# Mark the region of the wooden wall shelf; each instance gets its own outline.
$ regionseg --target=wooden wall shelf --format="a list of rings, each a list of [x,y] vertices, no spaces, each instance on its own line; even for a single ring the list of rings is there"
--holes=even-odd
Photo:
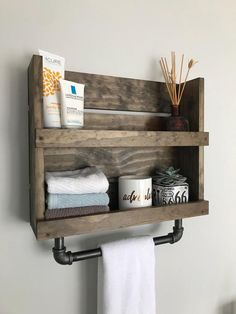
[[[129,210],[115,211],[108,213],[69,218],[49,220],[47,221],[38,221],[37,226],[37,239],[48,239],[76,235],[101,231],[105,231],[140,225],[158,223],[171,220],[194,217],[208,214],[208,201],[197,201],[188,203],[159,207],[137,208]]]
[[[109,130],[74,130],[69,129],[65,130],[45,129],[36,129],[36,147],[40,147],[44,148],[49,147],[102,147],[142,147],[165,146],[203,146],[208,145],[208,132],[183,132],[149,131],[131,131]]]
[[[40,56],[33,56],[28,70],[29,78],[30,169],[30,210],[31,224],[37,239],[47,239],[121,228],[203,215],[208,214],[208,202],[204,200],[204,146],[208,145],[209,139],[208,133],[204,131],[204,80],[200,78],[187,82],[181,105],[181,112],[190,122],[190,132],[166,132],[164,127],[166,118],[155,115],[132,115],[133,111],[157,113],[170,113],[169,97],[164,83],[73,72],[65,72],[65,79],[86,84],[85,103],[85,109],[109,110],[109,114],[90,112],[85,112],[85,125],[83,129],[44,129],[43,125],[42,80],[42,60]],[[112,211],[108,213],[51,220],[46,220],[44,216],[45,210],[45,171],[60,171],[77,169],[85,166],[96,166],[104,171],[110,182],[109,194],[111,201],[110,206]],[[117,177],[130,174],[147,175],[153,175],[157,168],[172,166],[181,168],[181,173],[187,177],[190,189],[190,202],[186,204],[179,204],[161,207],[139,208],[117,212]],[[112,110],[129,111],[123,114],[116,115]]]

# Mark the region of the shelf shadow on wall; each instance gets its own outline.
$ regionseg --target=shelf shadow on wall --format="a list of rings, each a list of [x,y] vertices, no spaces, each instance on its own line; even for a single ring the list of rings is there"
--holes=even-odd
[[[232,301],[228,303],[226,303],[224,304],[219,307],[218,314],[236,314],[236,301]]]
[[[6,118],[8,125],[7,129],[8,129],[6,137],[8,138],[9,147],[8,162],[5,166],[8,168],[9,186],[7,190],[9,194],[7,197],[8,201],[9,215],[16,216],[22,220],[29,222],[29,176],[28,141],[28,104],[27,81],[27,68],[26,64],[29,59],[25,57],[25,60],[21,60],[22,66],[19,67],[20,62],[19,61],[15,64],[12,63],[8,65],[9,73],[7,78],[9,89],[5,91],[9,96],[9,102],[10,104]]]

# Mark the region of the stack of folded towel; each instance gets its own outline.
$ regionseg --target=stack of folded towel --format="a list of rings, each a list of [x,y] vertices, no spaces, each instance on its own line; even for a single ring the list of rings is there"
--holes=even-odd
[[[109,198],[106,192],[107,192],[109,185],[108,181],[104,173],[95,167],[87,167],[85,168],[73,171],[55,172],[46,172],[47,193],[47,209],[45,213],[45,218],[48,219],[73,216],[78,216],[91,214],[105,212],[109,211]]]

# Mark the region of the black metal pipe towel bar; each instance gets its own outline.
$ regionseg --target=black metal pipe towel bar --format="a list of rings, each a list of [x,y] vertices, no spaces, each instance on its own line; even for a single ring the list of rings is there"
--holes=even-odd
[[[64,245],[64,238],[62,237],[60,238],[55,238],[55,245],[53,249],[53,252],[54,258],[59,264],[64,265],[70,265],[74,262],[80,261],[83,260],[102,256],[102,253],[101,248],[94,249],[81,251],[79,252],[74,252],[66,251],[66,247]],[[175,224],[173,228],[173,232],[163,236],[153,238],[154,243],[155,245],[159,245],[168,243],[172,244],[180,240],[183,234],[182,219],[177,219],[179,220],[175,220]]]

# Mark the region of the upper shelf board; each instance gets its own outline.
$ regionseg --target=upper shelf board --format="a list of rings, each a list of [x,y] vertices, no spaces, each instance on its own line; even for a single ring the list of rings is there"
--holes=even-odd
[[[61,148],[66,147],[142,147],[165,146],[207,146],[209,143],[209,136],[208,132],[177,132],[155,131],[133,131],[95,130],[61,129],[36,129],[36,147],[40,148],[55,147]]]

